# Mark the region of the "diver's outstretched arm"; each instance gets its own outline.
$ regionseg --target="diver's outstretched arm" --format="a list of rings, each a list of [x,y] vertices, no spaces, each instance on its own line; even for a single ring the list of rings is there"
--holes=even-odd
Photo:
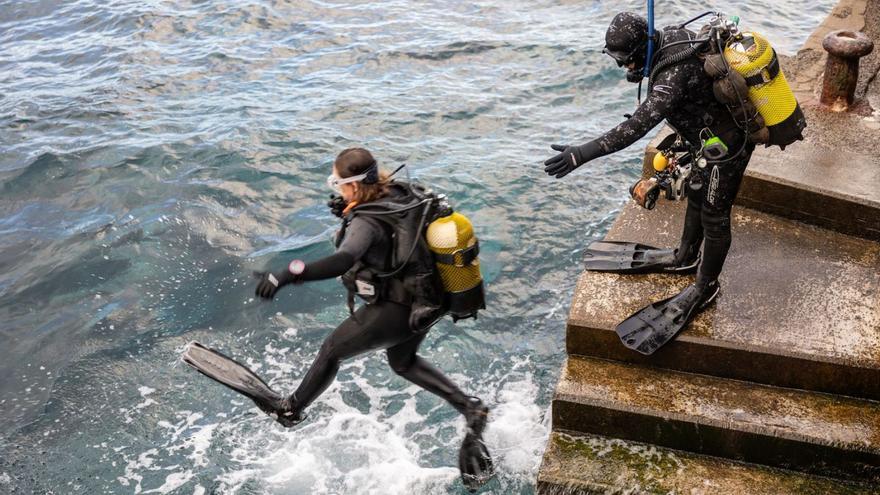
[[[259,279],[255,294],[260,297],[268,299],[273,298],[279,289],[286,285],[334,278],[342,275],[352,268],[357,261],[361,259],[376,240],[385,234],[379,226],[363,218],[355,217],[345,231],[345,236],[334,254],[308,263],[298,260],[291,261],[286,269],[276,272],[254,272]]]
[[[546,173],[557,178],[562,178],[585,163],[600,157],[622,150],[642,138],[652,129],[662,122],[671,109],[678,105],[683,97],[682,88],[687,86],[680,80],[681,75],[672,71],[666,71],[660,75],[648,96],[635,111],[632,116],[598,138],[579,146],[560,145],[555,144],[550,147],[559,153],[544,162]]]
[[[347,251],[339,251],[329,256],[307,264],[299,260],[295,260],[290,263],[287,269],[276,272],[255,272],[255,276],[259,279],[255,292],[257,296],[268,299],[273,298],[279,289],[286,285],[333,278],[340,276],[349,270],[355,264],[355,259]]]

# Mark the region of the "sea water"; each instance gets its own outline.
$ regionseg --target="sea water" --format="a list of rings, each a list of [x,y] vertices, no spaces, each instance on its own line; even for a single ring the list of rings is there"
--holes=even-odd
[[[644,2],[552,1],[79,1],[13,0],[0,4],[0,493],[379,493],[459,493],[457,454],[464,422],[447,404],[394,375],[380,351],[344,363],[332,387],[313,404],[307,423],[287,431],[263,415],[250,402],[182,365],[178,356],[188,341],[199,340],[249,364],[278,390],[293,391],[326,335],[348,314],[337,280],[285,288],[272,303],[253,298],[252,270],[282,268],[291,258],[314,259],[332,253],[330,239],[340,222],[328,212],[325,180],[335,154],[349,146],[366,146],[387,169],[406,162],[409,175],[448,195],[457,209],[471,218],[479,237],[489,305],[476,321],[437,324],[423,344],[421,354],[493,408],[486,438],[499,472],[483,493],[531,493],[549,429],[548,407],[564,354],[564,323],[586,243],[602,237],[628,198],[627,188],[639,174],[645,140],[557,181],[541,171],[551,143],[583,143],[620,122],[635,106],[635,87],[602,51],[606,24],[618,10],[644,11]],[[793,55],[834,2],[735,1],[713,6],[691,1],[657,2],[658,25],[670,24],[717,7],[766,35],[780,52]]]

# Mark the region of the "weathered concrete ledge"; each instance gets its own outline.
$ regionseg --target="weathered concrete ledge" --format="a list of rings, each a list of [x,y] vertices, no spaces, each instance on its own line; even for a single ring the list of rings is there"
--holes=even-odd
[[[878,51],[862,60],[859,82],[855,96],[863,102],[854,112],[830,113],[817,107],[827,55],[821,46],[823,38],[832,31],[842,29],[866,32],[876,43],[880,41],[879,2],[875,0],[842,0],[810,37],[796,57],[783,60],[783,68],[809,122],[804,141],[793,144],[784,151],[774,148],[760,148],[755,151],[737,200],[742,205],[842,232],[880,241],[880,168],[877,161],[877,144],[880,140],[880,115],[872,111],[869,101],[880,95]]]
[[[876,38],[875,33],[878,27],[872,21],[876,21],[877,7],[877,0],[839,0],[830,13],[812,33],[793,59],[786,59],[784,65],[786,76],[798,100],[808,107],[818,104],[818,95],[821,89],[826,58],[826,53],[822,47],[823,40],[831,31],[842,30],[864,31]],[[864,60],[866,72],[876,72],[877,52]],[[868,91],[868,78],[862,78],[856,93],[856,97],[863,98]]]
[[[827,114],[812,108],[804,108],[809,124],[806,140],[792,145],[784,151],[774,148],[756,150],[745,176],[736,203],[789,218],[821,226],[841,232],[880,241],[880,166],[877,159],[877,144],[880,140],[880,120],[862,117],[854,114]]]
[[[625,494],[754,495],[863,495],[876,494],[876,487],[850,483],[788,471],[668,449],[647,444],[573,432],[555,431],[550,437],[538,479],[538,492],[547,495],[621,495]]]
[[[621,321],[650,302],[673,295],[693,281],[692,277],[656,274],[633,276],[587,272],[582,273],[573,297],[567,331],[567,347],[570,354],[599,357],[775,385],[876,399],[880,399],[880,244],[743,208],[734,208],[734,241],[721,280],[722,296],[672,342],[648,358],[623,347],[613,329]],[[624,208],[608,235],[608,239],[633,241],[658,246],[677,246],[685,204],[663,201],[651,212],[630,204]]]
[[[591,358],[570,357],[563,370],[553,403],[553,426],[558,429],[603,435],[699,453],[798,470],[820,475],[880,483],[880,402],[842,398],[820,393],[774,387]]]

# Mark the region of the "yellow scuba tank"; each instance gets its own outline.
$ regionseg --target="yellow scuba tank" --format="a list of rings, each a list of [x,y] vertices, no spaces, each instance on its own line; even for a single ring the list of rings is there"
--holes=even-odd
[[[476,317],[478,309],[485,309],[484,290],[478,257],[479,245],[474,233],[472,224],[465,216],[458,213],[453,213],[434,221],[427,227],[426,238],[429,248],[434,255],[437,268],[447,296],[449,311],[454,320],[470,317]]]
[[[802,131],[807,126],[803,113],[780,67],[778,57],[766,38],[754,32],[746,32],[731,39],[724,50],[724,57],[733,69],[744,77],[748,86],[748,99],[754,104],[769,130],[769,145],[778,145],[782,148],[802,138]]]

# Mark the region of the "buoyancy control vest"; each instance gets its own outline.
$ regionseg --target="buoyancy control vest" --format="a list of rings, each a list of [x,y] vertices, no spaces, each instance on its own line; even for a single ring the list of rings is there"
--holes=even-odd
[[[388,257],[387,270],[380,270],[359,261],[341,278],[349,294],[349,307],[353,308],[355,294],[369,304],[383,299],[411,306],[410,327],[414,332],[425,332],[445,314],[451,314],[455,320],[476,316],[479,309],[485,308],[483,286],[477,257],[478,244],[472,230],[456,228],[455,249],[450,248],[452,240],[448,224],[471,226],[465,217],[454,212],[443,195],[438,195],[421,185],[397,180],[389,183],[390,195],[352,208],[343,218],[343,225],[337,238],[337,246],[341,243],[346,229],[353,219],[360,216],[379,222],[391,234],[391,249]]]
[[[727,106],[734,120],[752,143],[778,146],[782,149],[796,141],[803,139],[802,132],[806,127],[805,117],[782,71],[775,51],[765,37],[753,32],[741,32],[737,26],[737,21],[730,21],[723,14],[717,13],[687,45],[686,49],[667,55],[658,54],[649,78],[649,92],[657,74],[683,61],[696,56],[703,60],[705,74],[714,80],[713,91],[717,101]]]

